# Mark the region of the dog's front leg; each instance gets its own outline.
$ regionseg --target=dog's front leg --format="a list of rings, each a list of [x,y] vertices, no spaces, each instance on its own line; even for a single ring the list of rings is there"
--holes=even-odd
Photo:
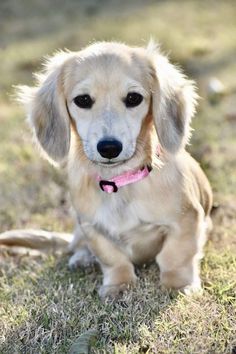
[[[87,225],[83,228],[86,235],[88,243],[87,243],[90,250],[95,256],[99,263],[100,263],[103,274],[103,283],[99,291],[100,298],[107,298],[105,297],[115,298],[128,287],[128,285],[136,283],[136,277],[133,265],[128,258],[117,245],[90,226]]]
[[[202,209],[199,205],[199,208],[190,210],[183,215],[181,219],[174,228],[173,232],[170,232],[165,241],[161,252],[157,255],[156,260],[160,268],[160,278],[163,285],[169,288],[181,289],[186,294],[201,290],[201,283],[199,275],[199,261],[201,257],[203,248],[205,241],[205,229],[204,214]]]
[[[96,260],[94,256],[88,248],[86,238],[84,232],[79,223],[77,223],[74,232],[73,238],[71,242],[68,247],[68,251],[72,253],[73,253],[69,260],[69,269],[74,270],[81,267],[84,268],[90,266],[96,262]]]

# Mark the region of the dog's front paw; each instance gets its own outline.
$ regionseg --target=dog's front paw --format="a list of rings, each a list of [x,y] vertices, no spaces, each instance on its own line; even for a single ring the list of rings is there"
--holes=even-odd
[[[107,300],[105,299],[112,300],[117,300],[130,285],[128,284],[122,283],[124,284],[112,285],[104,285],[100,287],[99,291],[99,295],[102,300]]]
[[[184,294],[188,296],[195,295],[195,294],[198,295],[202,295],[203,291],[203,290],[200,283],[194,283],[189,285],[188,285],[180,289],[180,291]]]
[[[70,257],[69,262],[69,268],[72,270],[74,270],[81,267],[83,268],[88,267],[92,265],[96,262],[96,260],[95,258],[87,248],[83,248],[83,249],[78,250],[75,254]]]

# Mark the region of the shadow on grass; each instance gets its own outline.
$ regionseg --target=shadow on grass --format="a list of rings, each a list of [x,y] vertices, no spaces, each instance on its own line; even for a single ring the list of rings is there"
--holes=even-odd
[[[83,271],[70,272],[67,268],[67,259],[58,260],[51,256],[32,262],[26,258],[20,262],[18,269],[14,269],[12,274],[6,281],[5,288],[11,287],[12,291],[10,295],[13,308],[19,306],[21,312],[25,312],[25,319],[17,321],[17,316],[12,309],[12,317],[15,321],[6,331],[5,340],[1,349],[3,354],[16,352],[25,353],[63,353],[67,352],[75,339],[89,329],[95,329],[99,331],[99,337],[94,350],[106,350],[110,353],[115,343],[126,344],[139,343],[139,347],[145,352],[147,345],[142,349],[140,343],[140,328],[144,326],[151,330],[154,326],[154,322],[160,313],[176,300],[176,294],[159,289],[159,274],[157,266],[153,264],[144,269],[138,269],[139,281],[137,288],[128,291],[116,302],[101,302],[97,294],[97,289],[102,280],[101,273],[96,267]]]

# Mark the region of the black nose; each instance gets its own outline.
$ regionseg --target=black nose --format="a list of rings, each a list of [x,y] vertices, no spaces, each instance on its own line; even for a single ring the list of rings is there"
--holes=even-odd
[[[110,159],[114,158],[118,156],[122,150],[122,144],[120,141],[113,139],[105,139],[100,141],[99,141],[97,145],[97,149],[99,153],[102,157]]]

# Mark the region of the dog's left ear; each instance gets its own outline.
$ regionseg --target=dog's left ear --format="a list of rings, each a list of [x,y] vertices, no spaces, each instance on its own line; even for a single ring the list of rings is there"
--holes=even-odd
[[[156,129],[160,143],[165,150],[171,153],[176,153],[180,149],[186,145],[190,137],[190,123],[195,111],[196,101],[198,96],[195,91],[195,87],[193,82],[189,80],[182,74],[180,70],[170,63],[167,58],[155,50],[155,53],[152,53],[152,77],[153,81],[152,92],[152,100],[153,104],[152,111]]]

